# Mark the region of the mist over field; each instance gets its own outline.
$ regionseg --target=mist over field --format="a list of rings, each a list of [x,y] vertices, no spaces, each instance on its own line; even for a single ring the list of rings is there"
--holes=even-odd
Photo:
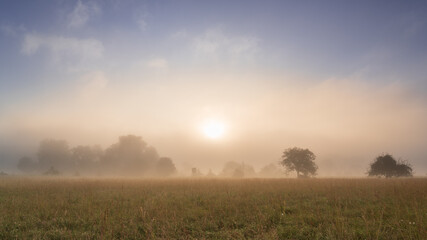
[[[427,1],[367,0],[350,1],[218,0],[53,0],[33,1],[0,0],[0,239],[299,239],[303,240],[322,239],[427,239],[427,71]]]
[[[257,173],[268,164],[278,164],[284,150],[291,147],[308,148],[315,154],[319,177],[342,176],[365,176],[369,164],[381,153],[391,153],[396,159],[409,160],[417,177],[427,174],[427,111],[426,78],[427,50],[423,43],[427,41],[425,10],[427,5],[417,1],[403,5],[394,2],[385,8],[382,4],[366,2],[362,4],[329,2],[330,9],[321,8],[320,3],[287,3],[279,1],[258,2],[249,0],[245,5],[223,2],[219,4],[184,1],[180,3],[82,1],[31,3],[19,6],[11,1],[5,1],[1,10],[0,25],[0,169],[9,173],[19,173],[17,165],[20,158],[27,156],[36,161],[41,142],[47,139],[65,140],[69,148],[98,145],[103,151],[118,142],[120,136],[137,135],[160,156],[171,158],[180,175],[191,176],[191,168],[197,168],[206,175],[210,170],[219,175],[229,161],[252,166]],[[222,11],[221,5],[227,5],[227,11]]]
[[[427,137],[425,125],[427,118],[424,96],[417,96],[397,85],[380,87],[354,82],[341,82],[337,80],[328,80],[315,86],[307,87],[277,83],[271,87],[257,87],[260,81],[255,79],[252,83],[247,83],[245,93],[239,93],[238,87],[225,82],[213,87],[193,86],[191,101],[185,98],[186,90],[179,90],[180,85],[163,86],[161,96],[151,93],[154,89],[161,87],[161,83],[137,89],[114,90],[107,87],[98,95],[89,100],[72,94],[61,97],[61,105],[57,106],[60,97],[49,96],[45,103],[34,102],[30,105],[37,105],[37,113],[30,109],[13,109],[10,114],[2,118],[2,168],[13,172],[19,158],[23,156],[35,157],[40,142],[45,139],[66,140],[71,147],[81,145],[98,145],[104,149],[116,142],[119,135],[136,134],[162,154],[172,158],[180,172],[186,175],[191,173],[189,169],[196,167],[206,172],[210,169],[219,174],[227,161],[243,162],[252,165],[258,170],[269,164],[278,162],[284,149],[295,146],[308,148],[316,154],[319,167],[319,176],[363,176],[368,165],[380,153],[387,152],[411,162],[417,175],[425,174],[426,154],[423,148]],[[227,130],[222,139],[208,139],[199,126],[212,115],[225,122]],[[213,105],[209,105],[214,95],[214,88],[223,89],[220,99]]]

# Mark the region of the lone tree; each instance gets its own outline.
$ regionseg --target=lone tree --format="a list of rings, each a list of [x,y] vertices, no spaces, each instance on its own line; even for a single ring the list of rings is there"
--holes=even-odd
[[[304,149],[296,147],[292,147],[294,148],[289,148],[284,151],[282,157],[280,164],[284,166],[288,171],[296,171],[298,178],[304,178],[316,175],[316,172],[318,168],[314,161],[316,157],[309,149]]]
[[[375,159],[375,161],[370,164],[370,168],[368,171],[368,176],[383,176],[387,178],[394,177],[410,177],[414,174],[412,168],[409,163],[404,162],[399,160],[400,161],[395,160],[392,155],[388,154],[382,154]]]
[[[158,161],[156,166],[157,174],[160,176],[165,177],[169,176],[173,174],[177,171],[175,166],[171,159],[167,157],[161,157]]]

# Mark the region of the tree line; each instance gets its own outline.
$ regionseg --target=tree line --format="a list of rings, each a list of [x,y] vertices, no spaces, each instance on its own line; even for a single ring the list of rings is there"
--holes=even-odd
[[[204,174],[197,168],[192,168],[191,175],[194,177],[226,177],[241,178],[245,177],[250,178],[258,177],[273,178],[279,178],[284,176],[285,172],[280,168],[278,164],[271,163],[265,166],[258,171],[259,172],[255,171],[254,167],[250,165],[243,162],[239,163],[235,161],[229,161],[225,163],[225,164],[221,172],[216,175],[209,169],[208,173]]]
[[[278,164],[272,163],[264,167],[257,173],[252,166],[244,163],[239,163],[234,161],[230,161],[225,164],[221,172],[216,176],[225,177],[233,177],[237,178],[248,177],[282,177],[290,172],[295,172],[298,178],[309,178],[317,175],[318,165],[315,163],[316,155],[308,149],[295,147],[291,148],[285,149]],[[391,177],[413,177],[413,169],[409,163],[401,160],[396,161],[391,154],[381,154],[371,163],[367,172],[368,176],[374,176],[390,178]],[[211,177],[215,176],[210,169],[206,175],[201,173],[199,169],[193,167],[192,172],[192,176],[197,177]],[[280,165],[284,168],[279,168]]]
[[[36,160],[26,157],[22,157],[17,164],[18,169],[26,173],[43,173],[47,175],[57,175],[61,173],[92,175],[114,175],[137,176],[170,176],[178,172],[171,158],[160,156],[154,147],[150,146],[139,136],[129,135],[119,137],[118,142],[103,150],[100,146],[76,146],[71,149],[65,140],[48,139],[41,141],[36,156]],[[218,176],[229,177],[279,177],[286,173],[295,172],[298,178],[308,178],[316,175],[318,168],[315,154],[308,149],[293,147],[284,150],[279,164],[269,164],[256,173],[253,167],[247,164],[231,161],[226,163],[222,171]],[[371,163],[367,172],[367,176],[400,177],[413,177],[413,170],[409,162],[394,159],[391,154],[381,154]],[[192,168],[192,176],[203,176],[198,168]],[[210,177],[217,176],[211,170],[206,176]],[[284,169],[278,168],[280,164]]]
[[[70,148],[67,142],[63,140],[47,139],[40,142],[35,161],[29,157],[22,157],[18,162],[17,168],[26,173],[44,173],[48,175],[54,175],[62,173],[80,175],[115,175],[138,176],[168,176],[172,175],[176,172],[176,168],[171,158],[165,157],[160,157],[158,153],[154,147],[150,146],[139,136],[131,135],[119,137],[118,142],[113,144],[104,150],[99,146],[83,146],[81,145]]]

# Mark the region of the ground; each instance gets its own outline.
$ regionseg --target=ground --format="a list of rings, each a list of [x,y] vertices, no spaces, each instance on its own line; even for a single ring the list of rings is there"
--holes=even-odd
[[[0,178],[0,239],[427,239],[427,178],[395,179],[190,179],[138,179],[62,178],[58,177],[28,178],[8,176]]]

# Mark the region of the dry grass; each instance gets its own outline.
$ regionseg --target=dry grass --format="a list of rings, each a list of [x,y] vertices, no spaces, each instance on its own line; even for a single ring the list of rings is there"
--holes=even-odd
[[[172,179],[168,180],[152,179],[94,179],[72,178],[25,178],[5,177],[0,179],[0,239],[427,239],[427,179],[255,179]]]

